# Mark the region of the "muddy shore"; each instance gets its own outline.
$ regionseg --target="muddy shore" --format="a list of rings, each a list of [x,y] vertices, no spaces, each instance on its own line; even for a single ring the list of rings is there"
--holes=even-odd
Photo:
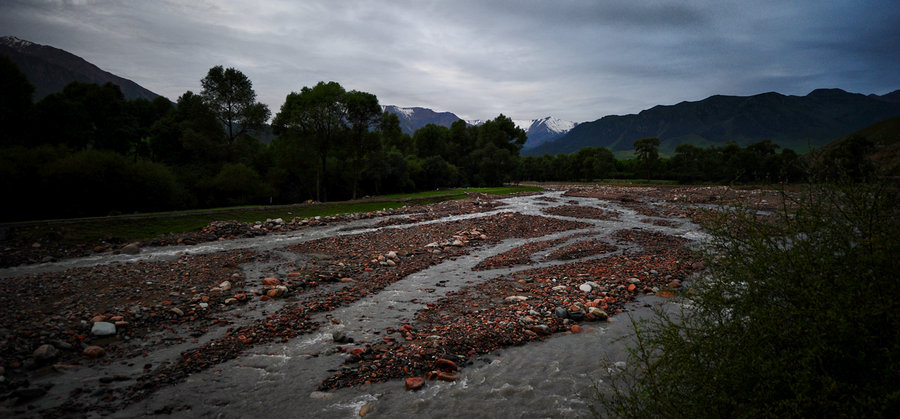
[[[695,221],[707,209],[742,202],[763,210],[779,205],[778,193],[717,187],[600,187],[566,187],[517,197],[478,196],[464,200],[376,213],[257,223],[213,223],[201,232],[163,237],[138,244],[136,252],[107,249],[73,254],[81,257],[45,263],[30,263],[0,271],[0,415],[15,417],[88,417],[102,415],[140,416],[158,414],[241,416],[241,392],[284,387],[284,383],[223,384],[215,397],[174,398],[173,393],[196,391],[212,382],[251,380],[240,367],[261,358],[259,369],[271,372],[275,364],[295,367],[293,394],[307,403],[336,406],[342,395],[386,388],[395,396],[458,384],[505,351],[564,336],[594,333],[643,296],[668,297],[703,266],[695,252],[704,235]],[[352,409],[377,413],[379,396]],[[278,412],[278,397],[264,403],[268,412]]]

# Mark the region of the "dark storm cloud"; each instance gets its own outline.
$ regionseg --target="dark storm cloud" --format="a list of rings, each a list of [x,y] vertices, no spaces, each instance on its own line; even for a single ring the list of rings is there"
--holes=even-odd
[[[67,1],[11,1],[0,2],[0,32],[67,50],[173,99],[188,90],[199,91],[199,81],[213,65],[235,66],[250,77],[261,99],[276,113],[286,94],[322,80],[336,80],[346,87],[375,93],[382,103],[447,110],[472,119],[492,118],[501,112],[520,120],[550,115],[577,121],[592,120],[604,115],[636,112],[654,105],[701,99],[713,94],[749,95],[769,91],[803,95],[818,87],[836,87],[863,93],[886,93],[899,87],[900,64],[894,57],[900,35],[900,9],[891,1],[851,2],[785,1],[771,2],[719,1],[441,1],[174,1],[77,0]]]

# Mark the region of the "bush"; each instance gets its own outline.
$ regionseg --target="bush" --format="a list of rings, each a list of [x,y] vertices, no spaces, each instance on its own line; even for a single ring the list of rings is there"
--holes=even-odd
[[[653,320],[636,324],[637,335],[628,368],[600,392],[601,403],[611,417],[881,417],[900,410],[900,286],[897,279],[900,229],[896,185],[876,184],[811,186],[807,193],[774,216],[764,218],[749,210],[720,214],[704,227],[713,235],[709,257],[710,271],[685,292],[690,304],[675,319],[660,311]]]
[[[271,187],[263,182],[254,170],[240,163],[226,163],[211,182],[212,188],[216,193],[218,203],[230,206],[248,204],[256,204],[267,202],[268,197],[273,194]]]

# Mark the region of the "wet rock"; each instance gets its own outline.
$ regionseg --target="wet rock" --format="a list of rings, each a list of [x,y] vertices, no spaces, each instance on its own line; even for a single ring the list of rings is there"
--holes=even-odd
[[[341,331],[337,331],[332,333],[332,338],[334,342],[340,344],[353,343],[354,339],[345,335],[345,333]]]
[[[361,407],[359,413],[357,414],[361,417],[365,416],[373,411],[374,411],[374,405],[371,403],[366,403]]]
[[[541,325],[537,325],[529,327],[529,331],[530,330],[540,336],[548,336],[552,334],[552,332],[549,327],[549,326],[542,324]]]
[[[263,281],[263,285],[270,286],[274,286],[281,285],[281,281],[279,279],[272,277],[268,277],[270,278],[264,278]]]
[[[588,312],[586,318],[593,321],[604,321],[608,320],[608,315],[605,311],[600,309],[596,307],[589,307]]]
[[[435,367],[440,370],[454,372],[458,370],[458,367],[456,363],[450,360],[443,358],[438,358],[435,362]]]
[[[130,254],[132,255],[140,253],[141,249],[139,243],[135,242],[122,247],[121,252],[126,254]]]
[[[270,289],[266,292],[266,295],[271,298],[277,298],[281,297],[285,295],[287,291],[287,287],[282,285],[279,285],[274,288]]]
[[[89,346],[81,353],[90,358],[98,358],[106,354],[106,350],[98,346]]]
[[[48,362],[53,360],[58,356],[59,352],[53,345],[45,344],[38,347],[33,353],[33,357],[36,361],[41,362]]]
[[[78,365],[60,364],[53,364],[52,366],[53,370],[59,373],[68,373],[76,370],[82,367]]]
[[[578,321],[582,320],[585,316],[585,312],[581,309],[576,307],[574,307],[567,310],[568,319],[569,318],[573,320]]]
[[[451,372],[439,371],[436,376],[437,380],[450,382],[457,381],[459,378],[459,374],[454,372]]]
[[[96,336],[101,336],[116,335],[116,327],[113,323],[105,322],[94,322],[91,331],[91,333]]]
[[[554,315],[559,318],[563,319],[568,318],[568,312],[565,308],[561,307],[557,307],[554,311]]]
[[[575,324],[571,326],[570,331],[573,333],[579,333],[583,332],[583,328],[579,325],[577,324]]]
[[[425,379],[421,377],[410,377],[405,379],[405,384],[406,390],[418,390],[423,387],[425,383]]]
[[[314,391],[312,392],[311,392],[309,397],[312,399],[322,400],[323,399],[330,399],[334,397],[335,396],[331,393],[320,391]]]

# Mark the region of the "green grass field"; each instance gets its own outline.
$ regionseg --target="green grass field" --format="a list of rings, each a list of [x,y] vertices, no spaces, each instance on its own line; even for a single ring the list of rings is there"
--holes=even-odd
[[[36,222],[5,224],[13,229],[16,237],[21,240],[49,239],[65,246],[111,239],[124,241],[148,239],[168,233],[179,233],[199,230],[213,221],[233,220],[250,223],[278,218],[289,220],[295,217],[305,218],[353,213],[361,213],[398,208],[406,205],[427,204],[456,199],[462,199],[473,193],[504,195],[525,192],[537,192],[543,188],[531,186],[516,186],[512,187],[455,189],[372,197],[361,200],[318,204],[305,204],[259,207],[241,207],[140,214],[70,220],[52,220]]]

